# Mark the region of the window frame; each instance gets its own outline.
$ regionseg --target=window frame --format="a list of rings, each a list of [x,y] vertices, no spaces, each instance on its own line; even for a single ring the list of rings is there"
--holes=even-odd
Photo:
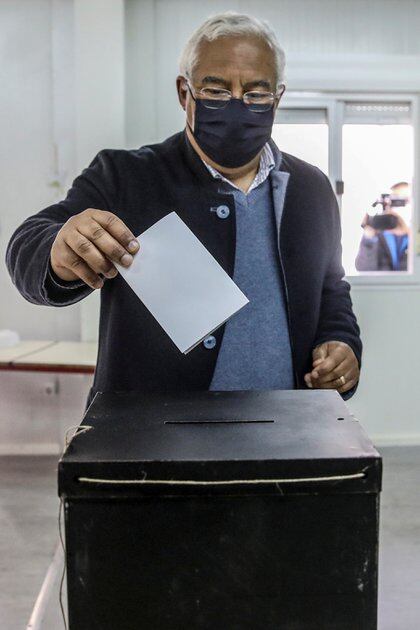
[[[360,272],[356,275],[349,275],[345,278],[354,286],[420,286],[420,239],[418,233],[420,222],[420,189],[418,181],[418,175],[420,167],[420,122],[419,93],[413,92],[408,93],[394,92],[346,92],[296,91],[285,92],[275,116],[275,124],[282,123],[281,114],[281,108],[325,110],[328,127],[328,156],[329,172],[327,173],[334,191],[336,190],[336,181],[342,181],[343,142],[342,138],[345,121],[345,104],[351,102],[405,102],[410,103],[414,138],[412,197],[413,202],[412,231],[410,242],[409,255],[410,266],[408,271],[376,272]],[[342,215],[342,202],[341,195],[336,195],[340,213]]]

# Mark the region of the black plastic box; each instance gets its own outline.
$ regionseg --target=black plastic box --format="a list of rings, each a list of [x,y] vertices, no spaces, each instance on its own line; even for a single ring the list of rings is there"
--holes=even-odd
[[[370,630],[377,627],[377,559],[381,458],[357,421],[351,415],[339,395],[332,391],[270,391],[262,392],[211,392],[153,395],[134,393],[97,394],[82,423],[91,428],[74,437],[59,464],[59,496],[64,500],[69,616],[70,630],[283,630]]]

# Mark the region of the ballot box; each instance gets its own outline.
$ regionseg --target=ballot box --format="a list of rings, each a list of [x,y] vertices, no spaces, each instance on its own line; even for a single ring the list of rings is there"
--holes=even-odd
[[[357,420],[350,413],[337,392],[309,391],[201,392],[173,394],[98,393],[59,463],[59,492],[64,508],[69,630],[307,630],[368,630],[376,628],[379,495],[381,483],[381,458]]]

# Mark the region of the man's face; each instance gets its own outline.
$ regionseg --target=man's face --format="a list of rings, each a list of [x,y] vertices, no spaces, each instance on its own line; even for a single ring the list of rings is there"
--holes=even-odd
[[[392,196],[395,196],[403,198],[407,200],[407,204],[409,202],[410,192],[409,186],[407,185],[403,185],[399,186],[394,186],[391,191]]]
[[[398,214],[408,225],[411,220],[411,216],[412,212],[410,194],[410,187],[406,185],[402,185],[400,186],[394,186],[391,190],[392,196],[403,198],[406,200],[405,206],[390,207],[388,211],[394,214]]]
[[[257,90],[276,93],[276,77],[274,52],[270,48],[261,38],[249,36],[222,37],[212,41],[205,41],[200,45],[198,62],[194,70],[191,83],[196,91],[204,87],[222,88],[230,90],[234,98],[241,98],[245,92]],[[178,77],[177,82],[179,100],[186,113],[188,123],[194,130],[194,119],[195,103],[188,90],[182,77]],[[280,98],[274,103],[277,108]]]

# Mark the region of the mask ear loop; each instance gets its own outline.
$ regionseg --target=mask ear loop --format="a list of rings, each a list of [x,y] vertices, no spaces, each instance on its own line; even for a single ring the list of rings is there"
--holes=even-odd
[[[187,78],[186,81],[187,88],[189,91],[193,100],[195,101],[193,102],[196,102],[196,98],[195,98],[191,89],[191,87]]]
[[[197,99],[194,96],[189,83],[188,79],[185,79],[186,85],[189,92],[195,104]],[[186,123],[189,129],[193,136],[194,136],[194,132],[187,118]]]

